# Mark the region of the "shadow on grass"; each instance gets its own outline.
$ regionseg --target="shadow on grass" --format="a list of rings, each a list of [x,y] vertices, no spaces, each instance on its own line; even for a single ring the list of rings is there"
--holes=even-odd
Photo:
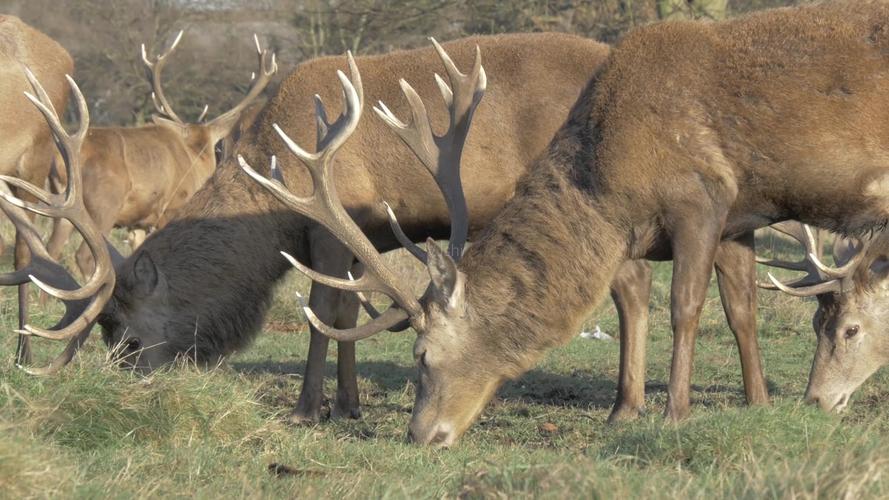
[[[532,370],[519,379],[505,384],[498,392],[498,398],[505,402],[521,402],[554,407],[610,409],[616,397],[617,382],[608,376],[594,373],[577,372],[570,374],[556,374],[538,370]],[[366,361],[357,363],[358,375],[367,379],[381,391],[392,392],[404,390],[405,382],[416,380],[416,369],[385,361]],[[294,362],[238,362],[231,365],[234,370],[248,375],[277,375],[304,374],[305,362]],[[744,404],[744,391],[739,379],[738,385],[692,385],[693,392],[705,395],[726,395]],[[667,384],[659,381],[651,381],[646,384],[646,394],[667,393]],[[334,378],[336,373],[336,362],[326,362],[325,372],[328,377]],[[777,388],[773,381],[768,381],[770,394],[776,394]],[[707,405],[707,400],[695,403]]]

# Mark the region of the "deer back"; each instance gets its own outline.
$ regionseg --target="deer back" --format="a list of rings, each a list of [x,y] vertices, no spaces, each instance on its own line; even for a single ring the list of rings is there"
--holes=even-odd
[[[63,75],[73,73],[74,65],[68,52],[51,38],[29,26],[13,15],[0,15],[0,98],[4,111],[0,116],[0,131],[3,137],[3,146],[0,150],[1,173],[15,175],[37,183],[42,183],[48,172],[54,150],[46,122],[37,110],[24,97],[23,92],[31,90],[23,70],[26,65],[44,85],[53,105],[60,113],[64,111],[68,97],[68,89]]]
[[[483,226],[513,194],[516,180],[525,172],[532,159],[545,148],[592,71],[607,57],[608,48],[603,44],[570,35],[549,33],[472,37],[442,44],[458,65],[471,65],[476,44],[484,55],[490,83],[485,98],[472,121],[476,133],[470,135],[463,154],[463,176],[473,230]],[[417,160],[377,117],[367,116],[337,156],[337,188],[353,216],[379,230],[371,239],[380,246],[395,246],[381,202],[385,199],[396,211],[407,234],[415,238],[446,236],[449,224],[445,205],[433,180],[417,164]],[[309,193],[311,182],[297,159],[288,154],[271,125],[277,124],[298,143],[310,146],[315,142],[313,94],[319,94],[332,116],[341,111],[341,91],[334,76],[336,69],[346,70],[344,57],[329,57],[304,63],[282,83],[278,93],[266,107],[242,153],[257,165],[276,154],[290,188],[297,194]],[[433,78],[433,71],[443,74],[443,68],[432,47],[361,58],[356,60],[363,75],[365,100],[369,105],[383,100],[396,115],[409,115],[406,101],[400,93],[398,78],[410,81],[422,99],[432,104],[429,110],[436,132],[443,133],[448,117]]]

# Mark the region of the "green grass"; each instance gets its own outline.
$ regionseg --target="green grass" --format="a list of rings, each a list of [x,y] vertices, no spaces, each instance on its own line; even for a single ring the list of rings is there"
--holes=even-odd
[[[4,290],[0,304],[0,325],[7,333],[0,342],[0,497],[270,497],[500,498],[505,497],[728,497],[885,497],[889,492],[889,408],[882,403],[889,394],[886,374],[878,374],[858,392],[849,411],[839,418],[800,404],[814,344],[810,321],[815,302],[761,292],[759,315],[762,350],[774,406],[746,409],[734,341],[724,322],[716,290],[711,290],[700,326],[693,383],[691,418],[678,425],[665,425],[660,415],[665,403],[671,344],[668,309],[669,264],[657,264],[653,289],[646,416],[636,422],[613,427],[604,424],[615,394],[619,343],[578,339],[550,353],[532,372],[504,387],[476,425],[451,450],[433,450],[404,442],[413,397],[412,334],[387,334],[359,343],[359,370],[364,419],[356,421],[326,421],[314,426],[289,426],[283,418],[296,403],[307,346],[307,333],[291,291],[307,284],[293,275],[280,289],[268,328],[251,348],[209,371],[181,365],[144,378],[107,366],[102,343],[94,337],[71,366],[55,377],[30,377],[13,366],[15,304],[11,290]],[[611,306],[603,306],[597,320],[608,333],[616,332],[616,318]],[[42,357],[59,350],[58,343],[37,342]],[[48,323],[59,310],[54,305],[34,315]],[[334,375],[335,349],[332,345],[327,372]],[[283,474],[270,473],[272,463],[287,466]],[[335,386],[331,377],[325,389],[332,396]]]

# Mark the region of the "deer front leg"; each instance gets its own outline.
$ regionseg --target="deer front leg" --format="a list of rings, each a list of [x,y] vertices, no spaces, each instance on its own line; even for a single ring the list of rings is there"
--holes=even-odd
[[[673,354],[665,417],[672,421],[678,421],[687,417],[689,413],[691,379],[697,326],[705,298],[716,251],[724,223],[724,219],[701,218],[697,213],[706,214],[707,210],[686,210],[674,221],[671,233],[673,261],[673,271],[671,289],[671,318],[673,333]]]
[[[305,370],[303,384],[296,407],[291,414],[290,420],[295,423],[314,423],[320,420],[323,397],[323,386],[329,338],[314,329],[310,325],[310,345]],[[354,259],[351,253],[322,229],[312,230],[309,238],[311,267],[318,272],[344,278]],[[320,320],[328,324],[334,323],[338,317],[342,291],[312,282],[308,304]],[[352,356],[354,360],[354,350]],[[357,388],[355,392],[357,398]]]
[[[724,310],[730,327],[735,336],[739,351],[746,398],[749,405],[764,405],[769,403],[769,399],[766,381],[763,373],[756,332],[756,299],[754,241],[754,232],[749,232],[734,240],[727,240],[721,243],[716,253],[715,265],[720,294]]]
[[[611,294],[618,313],[620,329],[620,362],[617,398],[611,414],[608,419],[608,423],[616,423],[637,418],[644,406],[645,384],[646,343],[648,330],[648,308],[650,296],[651,274],[650,266],[646,260],[628,260],[622,265],[611,284]]]

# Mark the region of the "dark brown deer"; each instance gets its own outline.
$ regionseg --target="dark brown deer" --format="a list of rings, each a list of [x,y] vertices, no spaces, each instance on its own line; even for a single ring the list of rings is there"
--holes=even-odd
[[[54,40],[11,15],[0,15],[0,102],[3,106],[3,111],[0,115],[0,145],[0,173],[15,176],[41,186],[45,182],[53,159],[54,151],[50,131],[40,114],[23,97],[22,93],[30,89],[25,68],[29,68],[45,85],[45,93],[55,109],[64,110],[67,104],[65,74],[73,74],[74,64],[68,52]],[[28,264],[27,246],[17,232],[16,242],[15,265],[17,269]],[[28,337],[20,337],[16,356],[18,362],[27,362],[31,357]],[[27,310],[23,305],[18,313],[20,326],[27,322]],[[23,285],[19,291],[20,304],[26,304],[27,286]]]
[[[263,49],[255,36],[258,65],[251,88],[243,99],[230,110],[204,123],[203,116],[195,123],[187,123],[174,111],[163,91],[162,71],[184,35],[181,31],[166,52],[150,60],[143,44],[142,56],[153,92],[152,97],[160,116],[153,116],[154,124],[136,127],[95,127],[90,130],[82,147],[85,204],[103,233],[108,233],[114,226],[146,231],[165,225],[173,213],[185,204],[213,173],[216,167],[215,145],[227,136],[239,125],[242,115],[261,94],[277,70],[274,53]],[[73,229],[63,218],[55,223],[49,246],[50,255],[58,259]],[[77,253],[78,266],[85,275],[91,272],[91,251],[82,244]]]
[[[889,47],[889,5],[868,1],[831,3],[767,11],[720,23],[661,23],[630,32],[594,76],[549,147],[518,186],[516,194],[463,257],[458,268],[452,256],[429,245],[428,266],[433,285],[420,301],[406,292],[374,260],[353,248],[372,276],[363,281],[388,290],[396,305],[370,323],[349,330],[320,325],[319,317],[309,316],[325,333],[341,341],[356,340],[408,320],[420,334],[414,349],[421,374],[410,429],[416,442],[450,445],[470,426],[500,384],[528,370],[545,351],[571,338],[587,314],[604,296],[606,287],[626,258],[673,258],[672,302],[674,352],[666,414],[673,421],[687,416],[695,331],[719,242],[781,220],[793,219],[853,235],[884,227],[889,221],[889,167],[884,160],[889,138],[886,132],[889,88],[880,84],[889,69],[883,55]],[[324,280],[354,290],[360,285]]]

